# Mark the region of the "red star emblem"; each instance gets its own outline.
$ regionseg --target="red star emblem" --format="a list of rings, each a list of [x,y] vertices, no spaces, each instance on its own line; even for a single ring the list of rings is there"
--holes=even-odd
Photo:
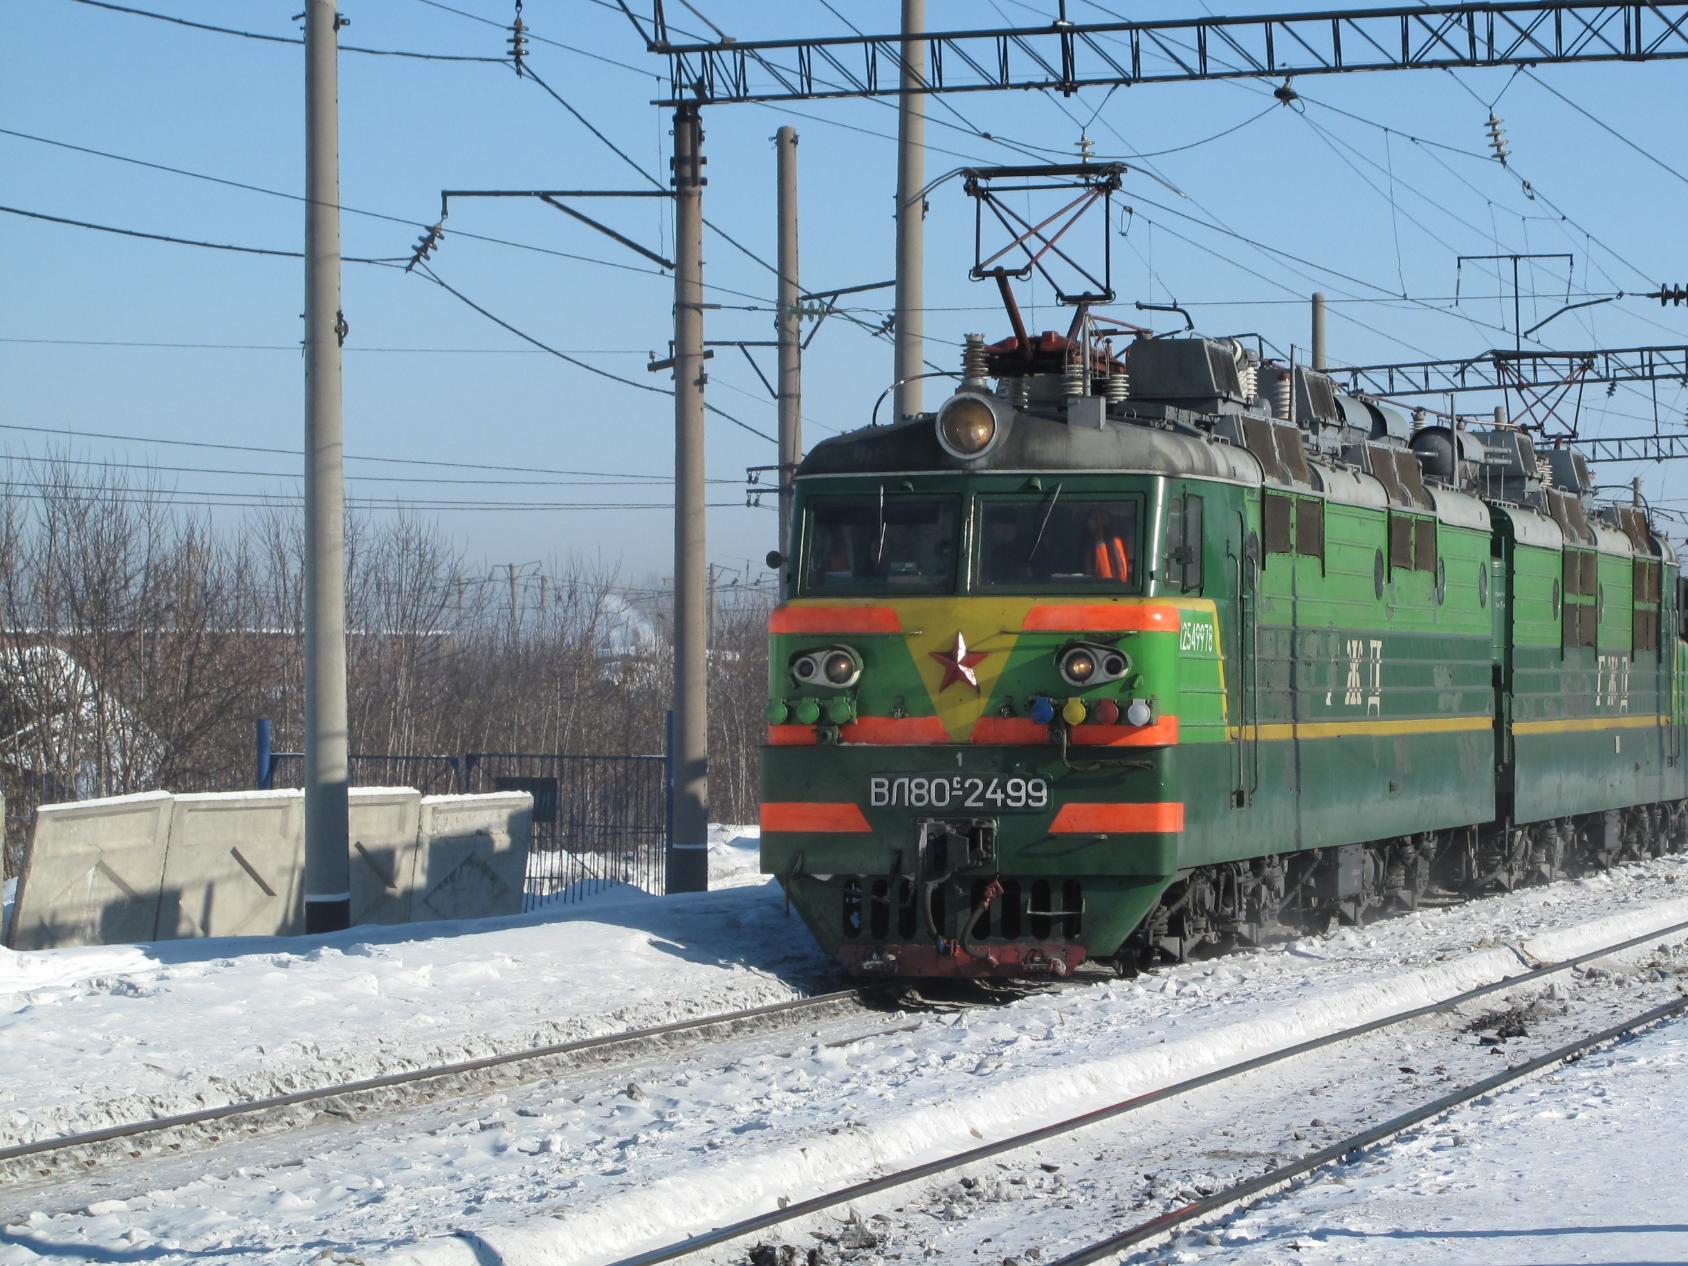
[[[958,681],[964,681],[978,691],[980,687],[974,666],[989,656],[986,652],[968,652],[963,634],[957,631],[954,650],[928,652],[931,656],[944,666],[945,674],[939,693]]]

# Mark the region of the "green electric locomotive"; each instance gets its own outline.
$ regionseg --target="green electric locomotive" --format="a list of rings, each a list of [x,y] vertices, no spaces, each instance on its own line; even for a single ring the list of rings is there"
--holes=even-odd
[[[962,385],[935,413],[821,442],[796,471],[791,538],[781,563],[790,598],[771,614],[769,730],[763,756],[761,858],[824,947],[856,974],[929,977],[1066,974],[1087,958],[1129,968],[1202,945],[1413,904],[1428,891],[1506,887],[1681,844],[1688,773],[1683,764],[1683,663],[1676,561],[1637,507],[1592,505],[1588,468],[1571,449],[1538,450],[1520,429],[1419,425],[1389,406],[1341,392],[1326,374],[1270,361],[1242,341],[1139,336],[1117,357],[1082,317],[1071,335],[967,341]]]

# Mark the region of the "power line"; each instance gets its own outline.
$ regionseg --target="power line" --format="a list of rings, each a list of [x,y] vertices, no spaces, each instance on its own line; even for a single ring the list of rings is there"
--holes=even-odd
[[[274,197],[300,202],[308,201],[303,195],[239,181],[9,129],[0,128],[1,134],[75,152]],[[660,270],[535,245],[453,228],[453,236],[644,275],[667,278],[667,274]],[[426,230],[430,225],[420,220],[339,204],[336,208],[343,212]],[[761,298],[720,287],[709,287],[737,297]]]
[[[248,246],[191,239],[90,222],[8,206],[0,206],[0,212],[26,218],[128,237],[213,250],[259,256],[300,259],[304,257],[302,252]],[[377,258],[344,256],[342,262],[396,267],[403,264],[407,256]],[[79,0],[91,4],[94,0]]]
[[[0,337],[0,344],[156,349],[253,351],[299,353],[300,344],[250,344],[207,342]],[[428,354],[433,355],[513,355],[528,356],[545,354],[531,348],[357,347],[343,349],[348,353]],[[610,348],[574,348],[561,350],[580,355],[650,355],[646,349]]]
[[[609,57],[534,33],[530,28],[525,31],[527,40],[548,45],[653,79],[660,83],[662,77],[660,73],[649,71]],[[443,3],[439,0],[417,0],[423,4],[504,31],[510,30],[508,25],[486,17]]]
[[[72,439],[100,439],[112,441],[275,455],[303,458],[303,450],[211,441],[187,440],[130,434],[57,428],[13,423],[0,423],[0,430],[52,435]],[[345,460],[455,469],[483,470],[521,474],[544,474],[566,476],[623,478],[648,478],[658,481],[670,481],[671,474],[642,475],[636,472],[556,469],[526,465],[520,467],[452,460],[346,454]]]
[[[261,508],[267,506],[294,508],[303,505],[302,495],[229,492],[217,489],[114,489],[108,486],[63,482],[31,487],[12,479],[0,482],[0,496],[16,499],[47,499],[58,493],[77,493],[100,497],[102,504],[181,505],[211,508]],[[465,500],[347,497],[348,509],[427,512],[604,511],[673,510],[673,502],[628,502],[614,501],[582,502],[509,502]],[[742,501],[707,503],[707,508],[747,509]]]
[[[198,30],[240,37],[262,42],[298,45],[305,43],[302,38],[281,36],[220,26],[112,3],[107,0],[76,0],[76,2],[100,9],[147,18]],[[509,64],[508,58],[434,53],[344,45],[339,45],[337,51],[431,61]]]
[[[603,472],[595,477],[576,479],[479,478],[348,474],[347,481],[434,485],[511,487],[520,486],[564,487],[651,487],[670,482],[672,477],[630,472],[621,473]],[[86,458],[24,452],[20,454],[0,453],[8,461],[22,460],[50,465],[64,465],[99,468],[297,480],[303,477],[302,471],[255,470],[171,465]],[[720,485],[742,485],[742,479],[712,478],[705,482]]]

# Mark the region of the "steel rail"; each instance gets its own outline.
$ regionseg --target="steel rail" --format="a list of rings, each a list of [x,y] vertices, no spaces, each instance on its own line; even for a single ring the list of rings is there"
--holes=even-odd
[[[654,1266],[843,1204],[1017,1150],[1089,1127],[1302,1055],[1433,1014],[1449,1011],[1466,1003],[1573,969],[1585,963],[1688,930],[1687,920],[1559,961],[1529,968],[1521,974],[1479,986],[1443,1000],[1402,1011],[1244,1060],[1056,1122],[800,1201],[701,1233],[684,1240],[615,1260],[609,1266]],[[1688,1007],[1686,998],[1674,1006]]]
[[[1286,1165],[1149,1220],[1052,1262],[1051,1266],[1084,1266],[1157,1238],[1182,1225],[1278,1189],[1326,1165],[1344,1158],[1502,1087],[1521,1080],[1554,1065],[1688,1011],[1688,997],[1680,997],[1621,1023],[1581,1038],[1436,1099],[1316,1151]]]
[[[0,1164],[123,1139],[132,1139],[189,1127],[404,1086],[457,1077],[518,1064],[574,1055],[604,1053],[623,1046],[636,1046],[680,1035],[702,1035],[712,1029],[732,1029],[770,1018],[833,1009],[886,991],[892,986],[838,991],[754,1008],[491,1055],[453,1063],[391,1073],[254,1100],[246,1100],[175,1115],[122,1124],[0,1148]]]

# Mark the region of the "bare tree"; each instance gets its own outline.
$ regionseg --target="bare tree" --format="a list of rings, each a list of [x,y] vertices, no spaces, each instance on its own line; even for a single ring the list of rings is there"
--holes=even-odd
[[[155,481],[48,459],[7,485],[0,507],[0,765],[8,797],[8,872],[35,803],[148,789],[199,790],[249,785],[252,722],[271,717],[278,749],[297,748],[302,737],[303,533],[298,507],[280,504],[253,510],[231,528],[181,505]],[[507,578],[476,574],[440,526],[412,513],[348,520],[348,699],[353,751],[374,756],[446,755],[474,751],[588,754],[661,753],[673,664],[665,584],[626,582],[615,562],[577,556],[555,557],[521,579],[513,619]],[[742,589],[717,621],[710,668],[713,809],[724,821],[754,818],[766,687],[765,594]]]

